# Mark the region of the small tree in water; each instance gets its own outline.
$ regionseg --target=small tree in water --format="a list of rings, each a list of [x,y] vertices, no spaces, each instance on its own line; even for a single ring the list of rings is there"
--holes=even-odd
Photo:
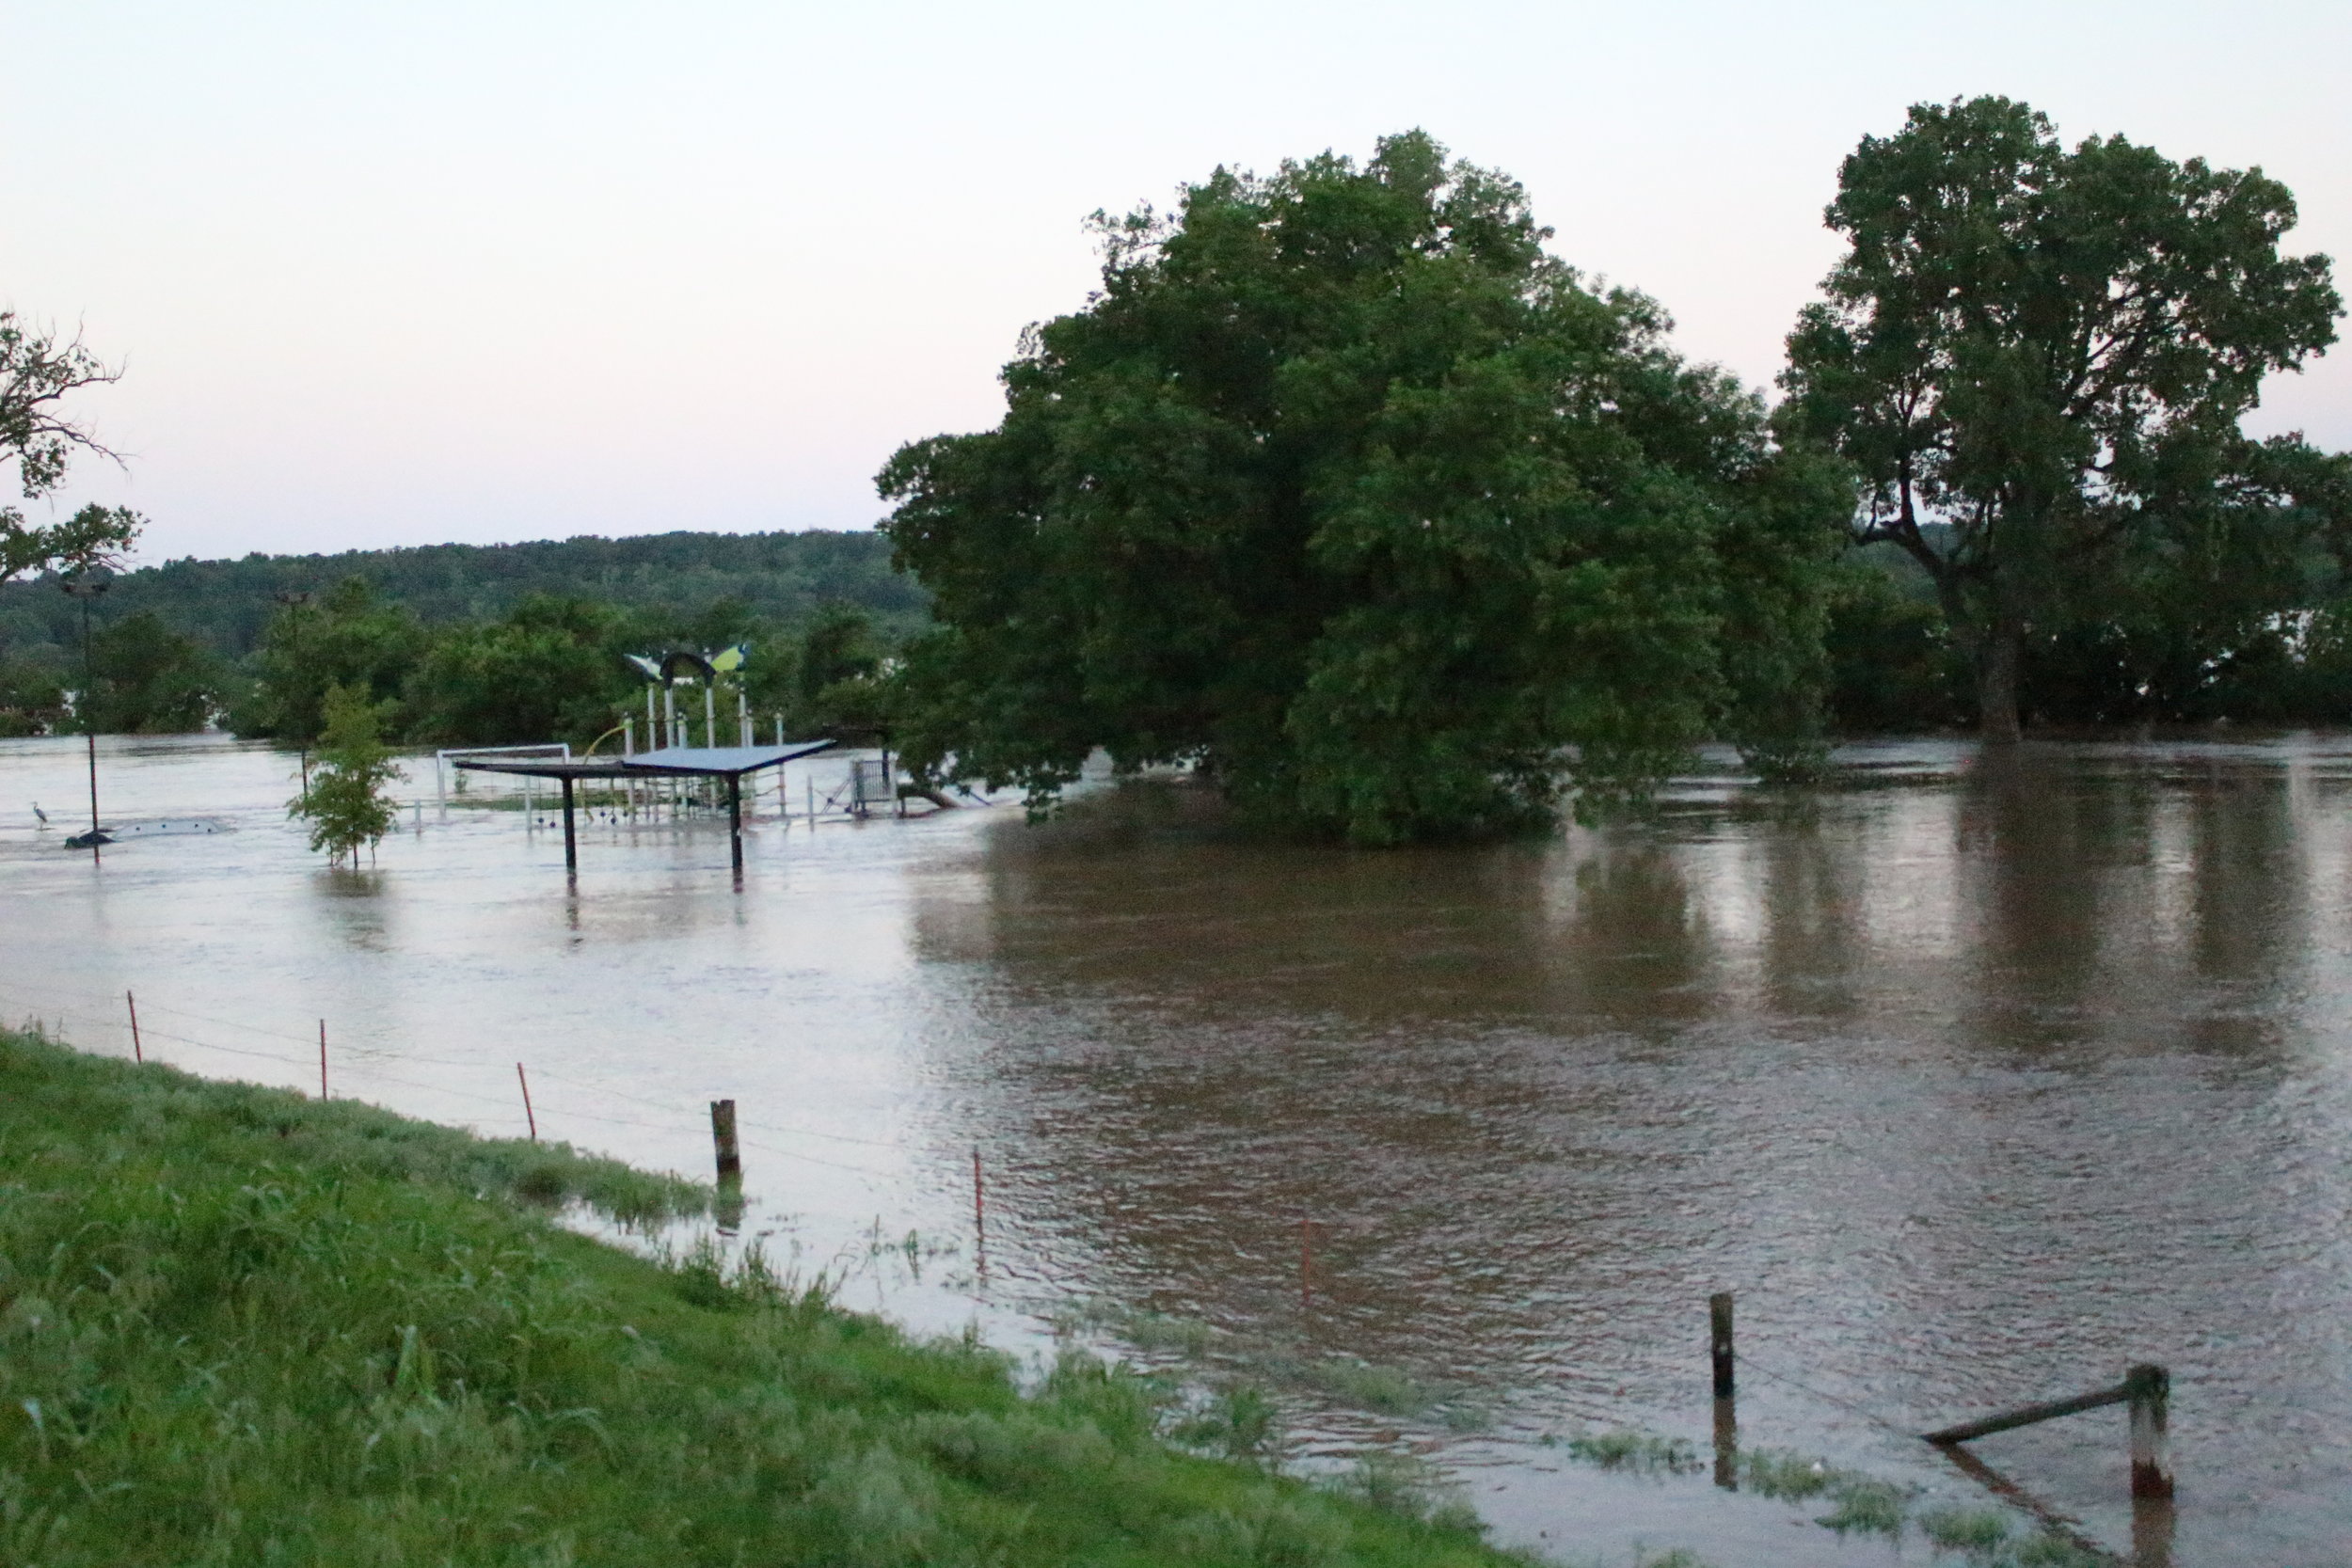
[[[364,844],[371,851],[394,825],[395,807],[384,786],[403,774],[380,741],[378,717],[365,688],[335,685],[326,691],[319,766],[312,769],[307,790],[289,804],[290,815],[310,821],[310,848],[328,852],[331,864],[348,858],[356,868],[358,849]]]

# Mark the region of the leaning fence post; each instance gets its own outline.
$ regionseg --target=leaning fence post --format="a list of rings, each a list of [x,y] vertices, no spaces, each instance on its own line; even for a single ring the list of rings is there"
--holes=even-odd
[[[1736,1401],[1728,1396],[1713,1400],[1714,1484],[1721,1489],[1738,1491],[1739,1449]]]
[[[1709,1297],[1710,1350],[1714,1396],[1718,1399],[1733,1398],[1735,1391],[1734,1292],[1723,1291]]]
[[[1311,1245],[1311,1219],[1308,1212],[1302,1212],[1300,1222],[1300,1294],[1302,1310],[1311,1310],[1312,1303],[1311,1286],[1313,1264]]]
[[[736,1102],[731,1099],[710,1101],[710,1114],[715,1150],[718,1180],[722,1184],[740,1182],[741,1165],[737,1133]]]
[[[134,993],[126,990],[126,1002],[128,1006],[131,1034],[135,1052],[135,1061],[143,1063],[143,1052]]]
[[[975,1221],[976,1264],[977,1278],[984,1290],[987,1282],[988,1265],[986,1246],[984,1195],[982,1158],[978,1145],[972,1148],[973,1199]]]
[[[2126,1379],[2129,1400],[2132,1466],[2131,1492],[2135,1498],[2171,1498],[2174,1495],[2174,1482],[2169,1453],[2169,1371],[2162,1366],[2149,1364],[2132,1366]]]

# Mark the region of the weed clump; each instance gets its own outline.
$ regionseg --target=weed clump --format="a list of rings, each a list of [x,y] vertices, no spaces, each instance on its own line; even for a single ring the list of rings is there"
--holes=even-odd
[[[1197,1360],[1210,1353],[1216,1332],[1207,1323],[1150,1312],[1136,1312],[1123,1317],[1117,1327],[1120,1337],[1144,1352],[1173,1352]]]
[[[1936,1551],[1964,1557],[1974,1568],[2099,1568],[2109,1560],[2048,1530],[2019,1539],[2010,1517],[1998,1510],[1984,1508],[1945,1508],[1922,1512],[1915,1520]]]
[[[1172,1560],[1208,1568],[1336,1568],[1346,1560],[1353,1535],[1345,1521],[1288,1499],[1237,1510],[1224,1510],[1175,1522],[1163,1533],[1160,1544]]]
[[[1998,1549],[2010,1540],[2012,1527],[2007,1515],[1995,1510],[1947,1508],[1924,1512],[1916,1518],[1921,1529],[1931,1544],[1940,1550],[1985,1554]]]
[[[1641,1473],[1686,1474],[1699,1469],[1700,1462],[1693,1447],[1688,1442],[1629,1430],[1616,1430],[1596,1434],[1581,1434],[1568,1439],[1565,1446],[1573,1457],[1602,1468]]]
[[[1740,1478],[1747,1490],[1774,1500],[1802,1501],[1818,1496],[1830,1487],[1837,1475],[1823,1462],[1783,1449],[1744,1449],[1740,1456]]]
[[[2106,1560],[2101,1555],[2091,1552],[2055,1533],[2044,1533],[2022,1543],[2005,1560],[1994,1559],[1989,1568],[2105,1568]]]
[[[1363,1411],[1406,1418],[1435,1413],[1451,1431],[1478,1432],[1491,1425],[1491,1413],[1476,1403],[1460,1402],[1400,1369],[1344,1354],[1308,1360],[1279,1347],[1226,1332],[1200,1321],[1134,1308],[1103,1298],[1064,1305],[1050,1320],[1056,1336],[1065,1339],[1090,1333],[1106,1334],[1145,1354],[1173,1354],[1196,1363],[1212,1359],[1247,1368],[1253,1377],[1278,1383],[1295,1390],[1311,1391]]]
[[[1244,1383],[1219,1391],[1200,1410],[1172,1428],[1173,1439],[1188,1447],[1216,1453],[1230,1460],[1267,1467],[1279,1466],[1286,1441],[1275,1403],[1261,1387]]]
[[[1301,1370],[1302,1381],[1342,1401],[1366,1410],[1392,1416],[1414,1416],[1430,1408],[1437,1401],[1436,1393],[1402,1370],[1351,1357],[1333,1357],[1308,1364]]]
[[[1377,1449],[1359,1455],[1355,1464],[1325,1483],[1331,1491],[1382,1512],[1431,1524],[1435,1528],[1453,1533],[1480,1534],[1485,1528],[1458,1485],[1429,1461],[1410,1451]]]
[[[1741,1479],[1749,1491],[1776,1500],[1800,1501],[1825,1497],[1834,1506],[1829,1513],[1818,1517],[1817,1522],[1841,1534],[1856,1531],[1899,1535],[1905,1526],[1912,1490],[1785,1450],[1754,1449],[1740,1454]]]
[[[1896,1536],[1901,1532],[1906,1517],[1908,1492],[1893,1483],[1842,1475],[1828,1490],[1836,1508],[1816,1522],[1841,1534],[1857,1531]]]

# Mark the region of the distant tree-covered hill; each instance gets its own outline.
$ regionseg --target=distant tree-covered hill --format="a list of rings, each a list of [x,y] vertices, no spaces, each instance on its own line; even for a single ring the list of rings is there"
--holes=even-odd
[[[927,600],[920,587],[890,570],[890,543],[877,533],[819,531],[734,534],[680,531],[616,539],[595,537],[495,546],[446,545],[306,556],[248,555],[241,560],[181,560],[123,574],[98,605],[97,618],[109,623],[145,611],[227,658],[243,659],[258,645],[283,594],[321,593],[352,577],[366,580],[377,598],[405,606],[429,626],[493,619],[534,593],[691,614],[731,596],[762,620],[799,625],[828,603],[858,607],[885,636],[904,635],[924,619]],[[78,650],[78,610],[51,579],[0,585],[0,655]]]

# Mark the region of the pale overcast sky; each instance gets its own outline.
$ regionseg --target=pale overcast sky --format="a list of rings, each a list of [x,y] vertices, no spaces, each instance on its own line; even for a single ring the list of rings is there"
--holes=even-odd
[[[1999,91],[2045,109],[2067,138],[2120,131],[2174,156],[2265,166],[2301,199],[2293,248],[2352,257],[2352,7],[2342,0],[1788,4],[266,4],[0,3],[0,305],[72,326],[129,372],[80,406],[132,468],[86,464],[73,497],[134,503],[153,520],[146,558],[656,531],[866,527],[882,513],[870,477],[900,441],[994,422],[997,372],[1025,324],[1079,307],[1094,277],[1085,214],[1154,200],[1221,163],[1262,168],[1329,147],[1361,156],[1379,134],[1415,126],[1523,181],[1565,260],[1657,295],[1677,319],[1682,351],[1768,383],[1788,324],[1836,254],[1819,220],[1839,160],[1862,134],[1895,130],[1912,102]],[[2259,425],[2352,447],[2352,347],[2272,388]]]

